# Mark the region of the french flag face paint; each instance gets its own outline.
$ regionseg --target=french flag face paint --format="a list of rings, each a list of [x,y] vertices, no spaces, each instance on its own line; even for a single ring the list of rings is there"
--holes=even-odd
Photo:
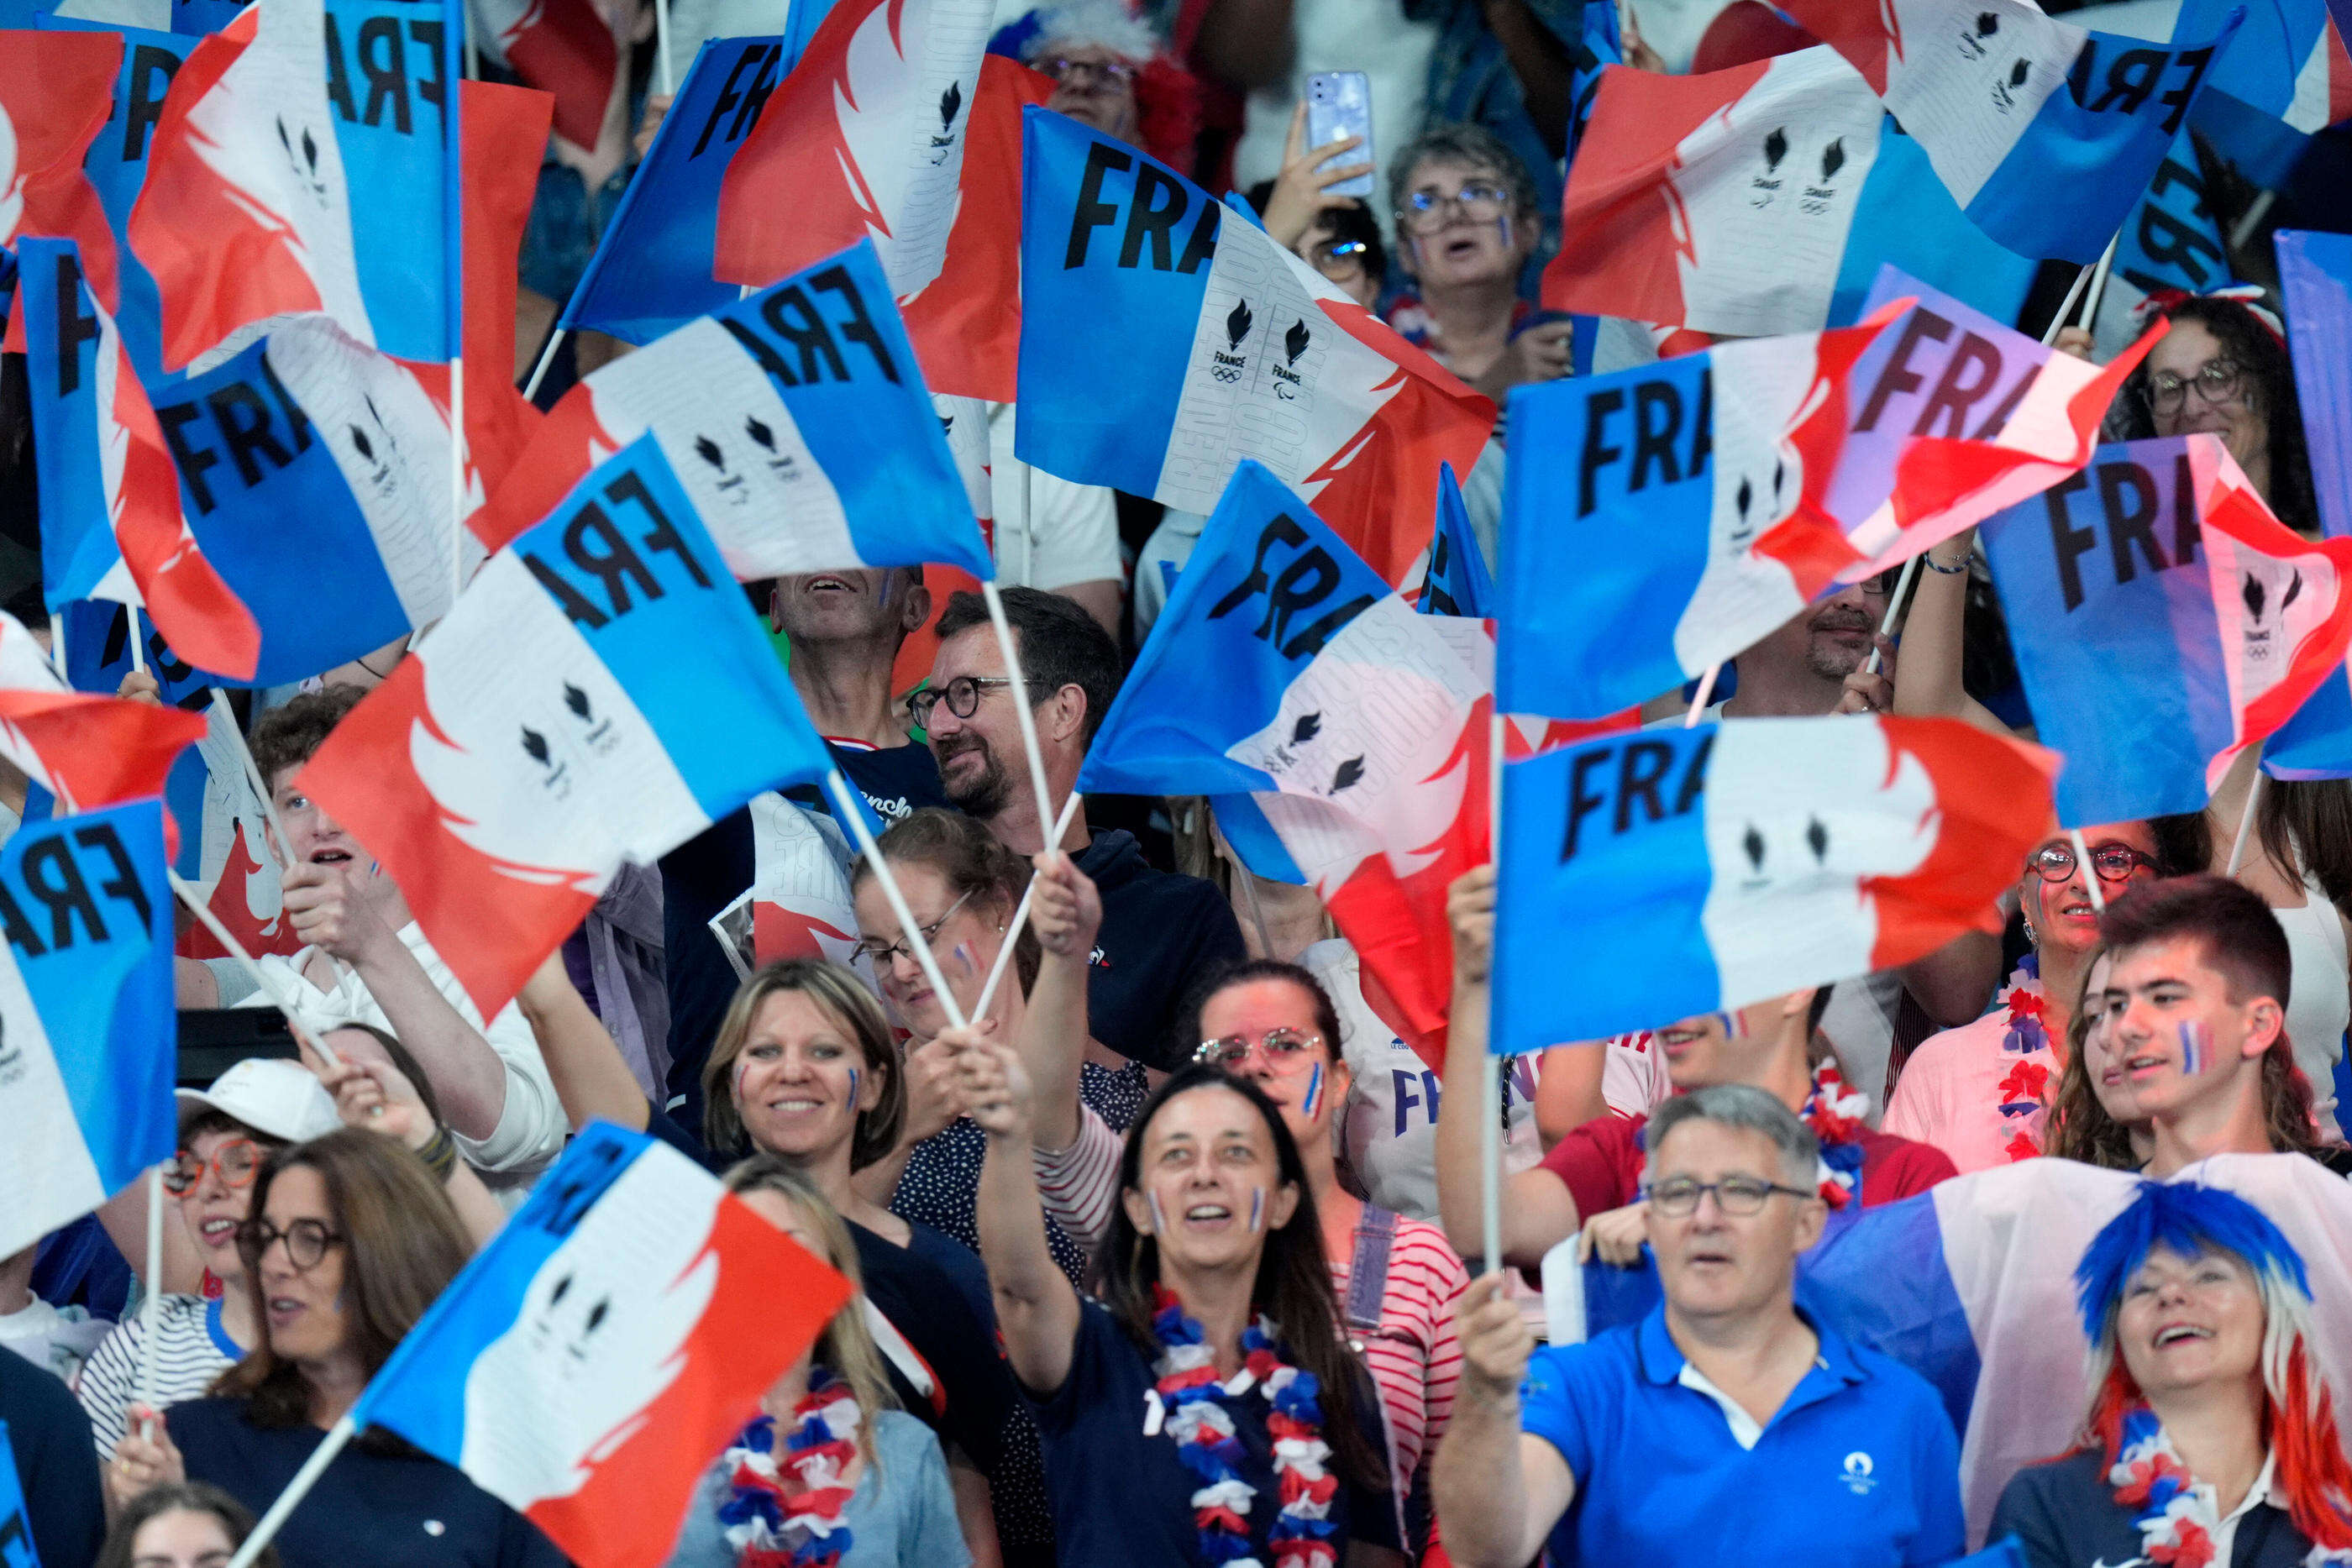
[[[1153,1235],[1164,1237],[1168,1230],[1163,1209],[1158,1193],[1154,1190],[1147,1195],[1153,1223]]]
[[[2214,1042],[2210,1026],[2199,1019],[2182,1021],[2177,1028],[2181,1050],[2181,1067],[2185,1075],[2197,1076],[2212,1068],[2215,1059]]]
[[[849,1070],[848,1089],[848,1103],[854,1118],[859,1113],[858,1098],[860,1078],[858,1069],[854,1067]]]
[[[1314,1116],[1320,1100],[1322,1085],[1323,1067],[1319,1061],[1312,1065],[1307,1087],[1302,1106],[1302,1114],[1310,1119]]]
[[[1735,1009],[1717,1013],[1716,1017],[1721,1024],[1727,1039],[1739,1040],[1747,1038],[1748,1030],[1742,1010]]]
[[[1260,1230],[1263,1219],[1265,1189],[1261,1187],[1253,1187],[1249,1221],[1249,1231],[1254,1235]]]

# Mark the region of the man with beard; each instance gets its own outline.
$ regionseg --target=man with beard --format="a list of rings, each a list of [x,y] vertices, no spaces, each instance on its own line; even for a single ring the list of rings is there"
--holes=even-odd
[[[1098,888],[1104,913],[1089,971],[1089,1024],[1098,1066],[1118,1068],[1137,1062],[1165,1072],[1181,1064],[1198,1042],[1171,1040],[1167,1023],[1192,981],[1213,966],[1245,956],[1240,930],[1229,906],[1212,883],[1147,866],[1134,836],[1122,831],[1090,832],[1083,804],[1058,846]],[[1043,825],[1000,648],[980,594],[952,595],[937,625],[940,640],[928,687],[915,700],[950,803],[984,821],[998,839],[1021,855],[1034,856],[1045,848]],[[1062,595],[1015,587],[1002,593],[1027,685],[1055,810],[1067,796],[1118,684],[1118,655],[1109,634],[1078,605]]]
[[[1710,719],[1822,716],[1832,713],[1891,713],[1895,657],[1893,643],[1877,637],[1893,572],[1837,589],[1737,657],[1737,689],[1731,697],[1710,707],[1705,716]],[[1879,669],[1872,674],[1865,667],[1874,645],[1885,653]]]

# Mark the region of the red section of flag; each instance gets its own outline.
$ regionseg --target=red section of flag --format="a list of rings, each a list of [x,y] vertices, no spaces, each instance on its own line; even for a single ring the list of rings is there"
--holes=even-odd
[[[2305,540],[2281,523],[2213,436],[2197,437],[2191,447],[2213,444],[2203,451],[2192,450],[2200,528],[2209,537],[2221,536],[2241,549],[2284,561],[2323,557],[2336,581],[2336,598],[2326,617],[2292,643],[2285,672],[2271,685],[2246,700],[2236,720],[2240,744],[2259,744],[2286,724],[2324,682],[2340,670],[2352,637],[2352,539]],[[2249,628],[2222,621],[2221,630],[2227,655],[2235,649],[2242,669]],[[2284,625],[2272,633],[2271,651],[2287,639]],[[2233,581],[2225,591],[2234,594],[2246,591]],[[2209,544],[2208,567],[2215,565]]]
[[[468,522],[486,549],[494,551],[545,517],[602,459],[611,456],[620,445],[602,425],[595,413],[592,382],[584,381],[570,389],[549,413],[532,423],[521,450],[512,457],[486,507],[475,513]]]
[[[253,914],[247,890],[250,880],[266,870],[247,841],[246,821],[236,821],[231,846],[206,906],[249,955],[275,954],[290,956],[306,945],[283,913],[265,921]],[[191,923],[180,935],[175,949],[177,956],[201,959],[228,956],[227,952],[202,923]]]
[[[123,47],[122,35],[113,32],[0,30],[0,246],[12,246],[19,235],[75,240],[93,294],[110,311],[119,307],[118,270],[112,235],[98,194],[83,171],[84,155],[109,116]]]
[[[1890,64],[1903,58],[1905,49],[1901,23],[1894,5],[1877,0],[1780,0],[1784,11],[1818,40],[1830,46],[1864,78],[1874,92],[1883,97],[1886,90]]]
[[[1604,70],[1563,198],[1562,248],[1544,270],[1541,293],[1544,308],[1674,324],[1685,319],[1679,263],[1695,255],[1688,216],[1673,183],[1680,144],[1715,115],[1725,111],[1762,79],[1771,62],[1767,60],[1700,77],[1664,76],[1612,65]]]
[[[847,1281],[730,1195],[720,1197],[704,1256],[716,1259],[719,1273],[702,1315],[680,1348],[677,1375],[630,1426],[617,1446],[592,1457],[589,1479],[572,1495],[534,1502],[525,1512],[580,1568],[652,1568],[668,1560],[682,1516],[707,1466],[758,1411],[761,1394],[803,1354],[851,1297]]]
[[[494,1016],[593,906],[597,893],[571,880],[555,880],[540,868],[514,868],[469,845],[450,830],[446,814],[419,776],[412,759],[412,737],[418,731],[454,746],[436,723],[426,704],[425,658],[422,653],[402,662],[389,678],[343,719],[297,777],[298,786],[352,833],[396,882],[423,930],[485,1019]]]
[[[1888,746],[1888,776],[1875,786],[1886,789],[1907,758],[1924,768],[1934,785],[1934,845],[1925,862],[1908,875],[1861,878],[1858,890],[1875,908],[1877,926],[1873,951],[1873,970],[1892,967],[1927,955],[1965,930],[1999,931],[1998,901],[2053,818],[2053,785],[2062,760],[2056,752],[1981,731],[1957,720],[1878,718]]]
[[[86,811],[163,793],[165,779],[179,754],[206,733],[205,716],[155,705],[82,693],[16,688],[0,690],[0,727],[9,748],[21,745],[38,759],[55,793],[68,811]]]
[[[464,344],[467,457],[487,496],[497,491],[542,418],[515,385],[515,329],[520,253],[552,114],[562,114],[562,97],[496,84],[467,80],[461,86],[465,210],[463,218]],[[612,37],[592,11],[589,17],[611,54]]]
[[[527,85],[552,94],[553,130],[579,147],[593,148],[598,145],[618,66],[617,46],[611,30],[590,0],[533,0],[520,18],[500,37],[507,61]],[[545,143],[542,131],[541,149],[534,150],[529,168],[535,178],[537,159]],[[474,135],[473,107],[467,105],[468,141]]]

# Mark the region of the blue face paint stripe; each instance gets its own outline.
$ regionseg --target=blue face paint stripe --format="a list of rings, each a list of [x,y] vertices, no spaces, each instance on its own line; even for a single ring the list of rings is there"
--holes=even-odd
[[[1302,1108],[1303,1114],[1311,1119],[1315,1114],[1319,1099],[1323,1069],[1320,1061],[1312,1064],[1309,1082]]]
[[[1155,1190],[1147,1195],[1153,1219],[1153,1235],[1165,1235],[1167,1229],[1164,1214],[1159,1196]]]
[[[1252,1234],[1258,1232],[1262,1224],[1265,1190],[1261,1187],[1254,1187],[1252,1194],[1252,1205],[1249,1224],[1249,1229]]]

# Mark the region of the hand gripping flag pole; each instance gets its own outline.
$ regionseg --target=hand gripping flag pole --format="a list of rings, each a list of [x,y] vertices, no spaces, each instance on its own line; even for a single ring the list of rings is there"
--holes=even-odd
[[[974,1018],[985,1018],[1000,983],[1010,964],[1019,938],[1028,918],[1036,881],[1034,873],[1024,889],[998,954],[973,1009]],[[1084,796],[1074,790],[1066,801],[1047,840],[1048,852],[1054,852],[1073,820]]]
[[[1043,833],[1053,811],[1048,781],[1040,747],[1028,686],[1020,665],[1014,640],[993,579],[982,582],[983,596],[1005,665],[1030,770],[1038,823]],[[1041,848],[1048,852],[1057,848],[1059,834],[1044,840]]]
[[[940,968],[929,944],[911,913],[894,873],[878,847],[867,821],[864,804],[837,768],[828,771],[824,783],[842,820],[846,822],[866,862],[870,866],[900,927],[903,938],[937,997],[950,1026],[961,1029],[968,1020]]]
[[[307,1043],[331,1068],[341,1067],[340,1060],[322,1037],[304,1022],[294,1001],[286,995],[232,933],[221,923],[195,887],[167,868],[167,873],[174,893],[194,916],[246,972],[282,1014],[298,1040]]]

